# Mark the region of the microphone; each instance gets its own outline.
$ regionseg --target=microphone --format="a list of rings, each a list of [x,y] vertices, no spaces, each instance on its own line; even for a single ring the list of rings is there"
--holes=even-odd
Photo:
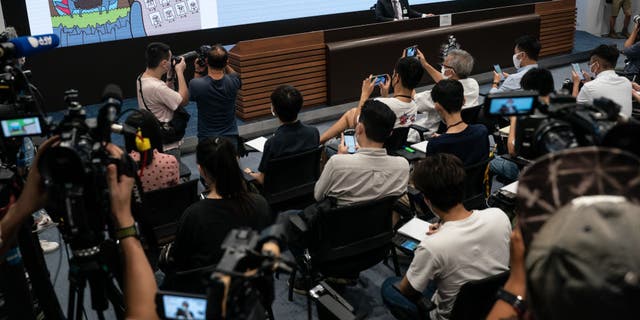
[[[42,35],[17,37],[8,42],[0,43],[0,59],[6,59],[22,57],[26,57],[56,48],[60,43],[59,37],[55,34],[46,34]]]
[[[97,128],[101,141],[110,142],[110,133],[114,130],[113,127],[117,119],[121,109],[122,99],[122,91],[120,87],[114,84],[108,84],[103,91],[102,98],[103,104],[98,113],[97,120]]]

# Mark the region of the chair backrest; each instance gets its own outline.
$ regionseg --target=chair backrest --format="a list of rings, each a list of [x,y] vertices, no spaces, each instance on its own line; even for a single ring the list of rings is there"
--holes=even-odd
[[[192,180],[187,182],[168,188],[151,191],[143,194],[143,200],[144,208],[140,223],[144,223],[146,226],[151,228],[159,246],[170,242],[174,240],[180,218],[187,207],[198,201],[198,180]]]
[[[398,150],[402,148],[406,143],[408,136],[409,131],[410,127],[400,127],[393,129],[391,135],[387,139],[384,144],[384,148],[386,149],[388,154],[393,154],[393,152]]]
[[[466,176],[464,185],[465,197],[463,203],[468,210],[477,209],[482,209],[486,208],[486,197],[487,193],[485,181],[487,167],[491,159],[487,159],[487,160],[465,167]]]
[[[505,271],[500,273],[483,279],[470,281],[464,284],[460,289],[450,315],[450,320],[485,319],[488,314],[495,303],[496,299],[496,294],[499,288],[502,287],[509,277],[509,271]]]
[[[267,172],[265,172],[264,189],[264,195],[270,204],[278,203],[310,193],[312,194],[314,186],[320,175],[320,159],[323,146],[318,147],[296,154],[273,159],[268,162]]]
[[[461,110],[461,117],[464,122],[468,124],[474,124],[478,123],[479,115],[483,105],[482,104],[467,108]]]
[[[351,271],[356,273],[366,269],[378,263],[385,257],[389,250],[393,234],[392,217],[392,207],[398,197],[393,196],[336,208],[319,213],[312,231],[313,245],[310,249],[315,264],[331,264],[339,268],[343,266]]]

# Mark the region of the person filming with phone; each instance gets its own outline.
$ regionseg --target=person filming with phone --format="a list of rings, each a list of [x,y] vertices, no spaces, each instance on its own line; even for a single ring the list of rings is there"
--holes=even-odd
[[[519,38],[516,41],[514,49],[513,63],[518,72],[514,74],[510,74],[503,72],[500,74],[496,71],[494,71],[494,76],[491,91],[490,89],[490,94],[519,90],[521,89],[520,83],[522,78],[530,69],[539,67],[537,62],[541,48],[539,41],[534,37],[526,35]]]

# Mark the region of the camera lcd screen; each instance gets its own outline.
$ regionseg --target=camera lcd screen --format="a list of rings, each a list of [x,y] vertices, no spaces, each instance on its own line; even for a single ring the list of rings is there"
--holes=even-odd
[[[205,297],[199,298],[165,294],[162,297],[164,316],[165,319],[206,319],[206,314],[207,300]]]
[[[533,110],[536,97],[532,96],[527,96],[523,97],[515,97],[495,98],[491,99],[489,110],[489,114],[493,115],[509,116],[514,115],[525,115],[530,114]]]
[[[409,251],[414,251],[417,247],[418,243],[414,241],[410,240],[405,240],[407,241],[403,242],[401,246],[406,249],[411,250]]]
[[[42,135],[42,130],[39,117],[26,117],[28,118],[10,119],[1,121],[2,129],[4,137],[8,138],[15,137],[31,136],[36,135]]]

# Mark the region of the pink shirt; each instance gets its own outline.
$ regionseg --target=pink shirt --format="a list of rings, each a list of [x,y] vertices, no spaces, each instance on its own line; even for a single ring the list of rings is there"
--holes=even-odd
[[[148,166],[144,167],[143,175],[140,177],[144,192],[147,192],[159,189],[167,188],[179,184],[179,164],[175,157],[167,154],[161,153],[154,149],[153,152],[153,162]],[[140,161],[140,153],[133,151],[129,155],[136,161]]]

